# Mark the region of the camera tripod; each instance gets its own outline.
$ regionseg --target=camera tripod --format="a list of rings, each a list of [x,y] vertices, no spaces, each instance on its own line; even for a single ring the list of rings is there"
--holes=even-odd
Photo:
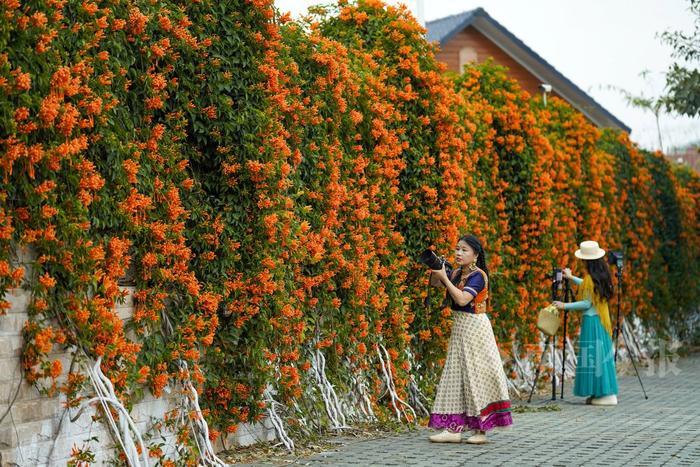
[[[541,373],[542,360],[551,340],[552,342],[552,396],[551,400],[556,400],[556,389],[557,383],[555,359],[556,345],[556,335],[551,336],[547,336],[544,346],[539,358],[535,376],[528,399],[528,403],[530,403],[538,380]],[[567,303],[573,300],[573,291],[571,290],[570,283],[568,278],[562,278],[562,274],[561,269],[555,268],[552,277],[552,301],[556,301],[563,284],[564,288],[564,293],[563,302]],[[568,310],[563,310],[564,314],[563,327],[563,346],[562,369],[561,382],[562,380],[561,397],[563,400],[564,394],[564,384],[566,361],[566,352],[567,324]]]
[[[614,334],[614,345],[615,349],[614,358],[615,365],[617,364],[617,360],[619,347],[618,342],[621,331],[620,326],[621,304],[621,294],[623,283],[623,267],[622,260],[618,259],[616,263],[616,276],[618,280],[617,295],[617,309],[616,324]],[[635,362],[634,357],[627,342],[624,332],[622,332],[622,335],[625,346],[628,350],[631,361],[645,398],[645,399],[649,399],[644,387]],[[639,345],[635,342],[635,343],[639,349]]]

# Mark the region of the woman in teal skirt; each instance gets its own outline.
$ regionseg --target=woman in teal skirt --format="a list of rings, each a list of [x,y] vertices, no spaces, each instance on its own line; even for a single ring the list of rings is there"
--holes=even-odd
[[[608,302],[613,295],[614,288],[610,271],[605,258],[606,252],[594,241],[585,241],[580,244],[580,249],[575,252],[576,257],[583,260],[587,272],[583,279],[573,276],[568,268],[564,270],[564,275],[579,287],[578,301],[571,303],[553,302],[558,309],[583,311],[579,342],[579,349],[574,387],[574,395],[587,398],[585,403],[595,405],[616,405],[618,390],[612,340],[612,329],[608,307]]]

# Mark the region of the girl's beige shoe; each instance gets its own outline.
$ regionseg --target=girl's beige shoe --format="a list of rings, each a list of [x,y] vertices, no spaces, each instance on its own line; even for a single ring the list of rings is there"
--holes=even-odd
[[[467,439],[466,442],[470,444],[483,444],[488,443],[488,440],[485,434],[474,434]]]
[[[591,404],[597,406],[614,406],[618,403],[616,395],[611,395],[605,396],[598,398],[594,398],[591,400]]]
[[[461,443],[461,433],[454,433],[447,430],[442,431],[444,432],[430,436],[429,438],[431,442],[442,443]]]

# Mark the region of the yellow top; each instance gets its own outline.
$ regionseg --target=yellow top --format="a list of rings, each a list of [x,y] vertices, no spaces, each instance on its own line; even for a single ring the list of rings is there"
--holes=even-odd
[[[594,283],[590,275],[586,274],[583,280],[577,277],[573,277],[574,282],[579,285],[578,298],[579,301],[565,304],[565,310],[585,310],[584,314],[593,315],[597,314],[600,318],[601,323],[605,330],[612,336],[612,327],[609,312],[608,300],[602,298],[595,292]]]

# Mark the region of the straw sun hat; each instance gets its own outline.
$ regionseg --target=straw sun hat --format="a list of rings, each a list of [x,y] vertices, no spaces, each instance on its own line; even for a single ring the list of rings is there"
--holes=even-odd
[[[575,252],[575,256],[580,259],[589,260],[593,260],[601,258],[605,256],[606,251],[600,248],[598,242],[594,241],[584,241],[580,243],[580,248]]]

